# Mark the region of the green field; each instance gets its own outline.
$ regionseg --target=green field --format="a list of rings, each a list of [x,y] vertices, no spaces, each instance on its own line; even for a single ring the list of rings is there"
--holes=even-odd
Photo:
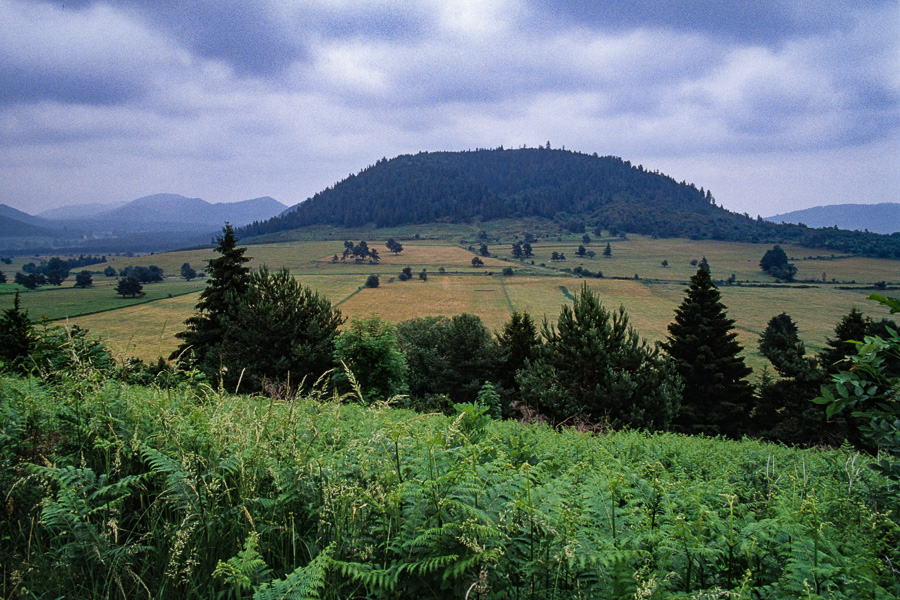
[[[569,234],[532,244],[535,256],[523,261],[512,260],[509,244],[488,244],[492,256],[484,259],[484,267],[472,268],[469,247],[481,245],[471,227],[448,226],[423,231],[420,240],[402,238],[414,235],[411,228],[379,233],[379,240],[359,231],[321,230],[319,239],[309,239],[310,232],[293,232],[293,241],[249,245],[247,255],[253,258],[249,266],[288,267],[293,275],[329,299],[348,318],[376,313],[395,322],[418,316],[477,313],[493,331],[500,329],[513,310],[530,312],[537,320],[555,321],[561,307],[586,283],[611,307],[625,306],[635,328],[650,340],[661,340],[695,268],[690,261],[708,259],[714,279],[721,281],[733,276],[736,284],[719,286],[752,366],[759,370],[765,362],[756,351],[756,341],[771,316],[787,311],[799,325],[801,338],[812,352],[820,349],[840,318],[854,306],[877,319],[887,315],[867,299],[875,282],[900,283],[897,261],[851,257],[813,256],[808,248],[785,246],[786,252],[798,268],[797,284],[778,284],[758,268],[759,259],[771,246],[633,236],[628,239],[595,236],[586,247],[597,253],[593,259],[574,255],[582,236]],[[114,293],[115,279],[99,274],[106,265],[93,265],[95,287],[83,290],[73,288],[74,275],[59,288],[49,286],[22,292],[21,301],[32,317],[42,316],[81,325],[104,339],[119,357],[131,355],[147,360],[171,353],[184,320],[191,315],[204,280],[185,281],[176,277],[184,261],[199,269],[214,252],[202,249],[133,257],[111,257],[108,263],[118,269],[130,265],[156,265],[166,270],[166,282],[144,285],[145,298],[124,299]],[[383,257],[379,264],[343,262],[332,259],[344,250],[341,238],[366,239]],[[0,285],[0,310],[10,307],[16,285]],[[395,235],[403,242],[404,252],[395,256],[384,247],[385,238]],[[10,281],[21,264],[40,259],[28,256],[2,267]],[[578,266],[593,272],[602,271],[604,279],[581,279],[570,272]],[[514,224],[503,223],[487,233],[514,237]],[[382,285],[376,289],[362,288],[367,275],[378,274]],[[396,277],[406,265],[413,269],[414,279],[403,283]],[[567,261],[550,261],[553,251],[565,253]],[[601,256],[606,243],[611,243],[612,257]],[[512,277],[500,274],[505,266],[514,269]],[[416,275],[425,268],[429,278],[423,282]]]

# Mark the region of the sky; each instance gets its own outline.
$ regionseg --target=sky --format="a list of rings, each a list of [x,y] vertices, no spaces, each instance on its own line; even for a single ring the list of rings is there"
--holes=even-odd
[[[32,214],[66,204],[121,202],[156,193],[176,193],[213,202],[231,202],[269,195],[290,206],[386,157],[428,151],[545,146],[618,157],[711,190],[718,203],[735,212],[766,216],[823,204],[900,202],[900,4],[894,0],[528,0],[149,0],[0,0],[0,202]]]

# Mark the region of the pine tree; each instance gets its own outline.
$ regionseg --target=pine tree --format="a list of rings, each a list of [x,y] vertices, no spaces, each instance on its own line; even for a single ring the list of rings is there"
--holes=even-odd
[[[680,413],[676,421],[677,430],[688,433],[740,435],[742,424],[749,414],[752,400],[752,389],[746,379],[751,372],[740,355],[742,349],[733,330],[735,322],[726,316],[726,308],[720,299],[720,292],[713,283],[707,270],[700,268],[692,278],[685,299],[676,310],[674,322],[668,326],[669,336],[662,346],[675,361],[677,370],[684,382],[683,398]]]
[[[220,344],[224,337],[224,321],[235,304],[238,297],[246,291],[248,286],[249,270],[245,265],[251,259],[245,256],[246,247],[237,247],[234,228],[227,222],[221,236],[216,237],[217,245],[215,250],[220,256],[207,261],[207,272],[209,278],[196,306],[197,313],[185,321],[187,329],[175,336],[183,341],[169,358],[184,360],[196,364],[203,363],[202,370],[215,373],[218,368],[219,359],[207,355],[210,350]],[[194,356],[193,360],[188,359],[189,351]]]
[[[622,308],[613,313],[603,307],[598,297],[585,285],[575,299],[572,307],[564,306],[555,327],[545,321],[541,331],[546,343],[538,349],[536,359],[528,363],[516,376],[523,398],[529,405],[559,423],[578,416],[596,424],[607,422],[616,427],[625,426],[655,430],[667,429],[677,413],[681,398],[679,381],[673,364],[639,337],[630,325],[627,315]]]

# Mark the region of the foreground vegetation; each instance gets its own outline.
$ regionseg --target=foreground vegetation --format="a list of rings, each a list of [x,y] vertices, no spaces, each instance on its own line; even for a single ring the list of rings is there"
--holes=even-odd
[[[478,405],[459,405],[455,417],[416,414],[380,403],[368,406],[357,395],[288,397],[275,391],[255,397],[225,395],[186,374],[163,373],[150,386],[129,385],[127,369],[114,376],[76,362],[48,377],[0,379],[0,453],[2,597],[307,598],[894,598],[900,595],[897,497],[879,498],[880,476],[866,467],[873,460],[848,448],[797,450],[763,443],[624,431],[555,431],[544,425],[491,420]]]

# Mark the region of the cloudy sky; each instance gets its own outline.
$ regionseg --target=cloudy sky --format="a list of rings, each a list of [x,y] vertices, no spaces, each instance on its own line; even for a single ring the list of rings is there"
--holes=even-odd
[[[544,145],[620,157],[709,189],[727,209],[763,216],[821,204],[900,202],[900,4],[894,0],[415,0],[0,0],[0,202],[31,213],[64,204],[123,201],[162,191],[227,203],[269,194],[289,206],[384,157],[423,151]]]

